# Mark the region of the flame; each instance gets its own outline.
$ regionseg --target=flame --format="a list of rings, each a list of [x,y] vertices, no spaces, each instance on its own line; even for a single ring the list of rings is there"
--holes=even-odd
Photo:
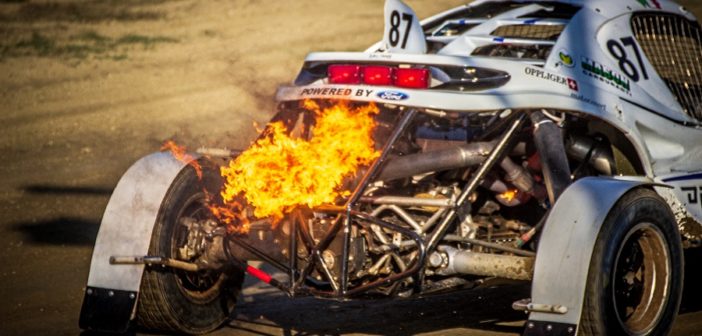
[[[244,206],[239,202],[231,201],[226,204],[222,204],[214,199],[212,195],[205,189],[202,189],[205,196],[205,205],[215,217],[219,219],[226,227],[230,233],[246,233],[249,229],[249,223]],[[168,140],[161,146],[161,151],[170,151],[174,158],[193,167],[199,180],[202,180],[203,176],[202,168],[198,161],[191,155],[187,153],[186,147],[179,145],[172,140]]]
[[[516,190],[509,190],[497,196],[502,198],[507,202],[512,202],[516,197],[517,199],[518,191]]]
[[[374,104],[352,107],[343,101],[326,108],[320,108],[315,102],[308,100],[303,103],[304,108],[314,113],[315,121],[311,137],[307,139],[292,136],[282,122],[274,122],[269,124],[261,137],[250,148],[221,168],[221,174],[226,180],[221,194],[226,206],[232,206],[233,213],[219,213],[225,218],[229,215],[235,216],[230,222],[242,217],[240,207],[237,200],[243,197],[253,208],[253,215],[257,218],[271,218],[274,223],[282,219],[285,214],[300,206],[315,207],[326,204],[333,204],[340,197],[348,196],[351,192],[342,188],[344,178],[352,175],[362,166],[371,164],[380,154],[375,148],[372,133],[376,125],[373,116],[380,112]]]
[[[162,146],[160,150],[163,151],[170,151],[174,158],[193,167],[199,179],[202,179],[202,169],[200,165],[197,161],[192,155],[188,154],[185,147],[177,144],[172,140],[167,140]]]
[[[206,206],[215,217],[219,219],[221,223],[225,225],[229,233],[245,233],[249,232],[250,226],[250,222],[247,216],[246,209],[239,200],[227,202],[226,204],[219,204],[222,203],[213,201],[212,196],[204,190],[206,197]]]

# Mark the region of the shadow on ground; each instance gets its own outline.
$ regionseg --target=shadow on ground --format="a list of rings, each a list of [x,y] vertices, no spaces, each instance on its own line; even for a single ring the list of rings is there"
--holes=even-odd
[[[528,317],[523,313],[515,311],[510,308],[513,301],[531,296],[529,284],[513,283],[481,287],[476,289],[412,299],[390,300],[386,299],[343,302],[311,298],[290,299],[273,290],[265,291],[267,287],[260,287],[265,293],[254,294],[249,302],[242,302],[237,306],[236,317],[229,325],[228,329],[236,334],[241,332],[260,335],[339,335],[356,333],[382,335],[411,335],[423,333],[436,333],[457,329],[450,334],[460,334],[461,328],[506,333],[521,334],[523,321]],[[692,314],[702,311],[702,270],[696,261],[702,260],[702,248],[685,250],[685,282],[680,314]]]
[[[270,332],[270,328],[279,328],[284,335],[336,335],[353,333],[391,335],[410,335],[459,328],[466,328],[518,334],[522,332],[522,321],[526,319],[526,314],[510,309],[512,301],[529,297],[530,289],[528,284],[520,283],[510,283],[417,298],[392,300],[388,299],[364,300],[345,302],[310,298],[290,299],[277,293],[255,295],[252,302],[241,303],[237,308],[237,318],[228,326],[232,329],[263,335],[280,335],[280,331]]]
[[[700,261],[702,261],[702,248],[694,248],[692,249],[686,249],[684,254],[685,258],[685,277],[683,294],[680,312],[682,314],[702,311],[702,285],[702,269],[700,266]]]
[[[40,245],[44,244],[53,245],[71,245],[92,246],[95,241],[100,224],[100,218],[89,215],[78,215],[75,210],[60,216],[52,216],[48,219],[38,220],[28,220],[17,222],[11,225],[12,230],[22,233],[27,243]],[[80,208],[82,203],[91,202],[92,197],[107,197],[113,192],[112,188],[93,186],[67,186],[38,184],[36,185],[29,185],[22,188],[25,193],[45,197],[52,200],[60,200],[61,204],[74,204],[71,209]],[[50,207],[60,202],[52,202],[45,203],[40,200],[41,207]]]
[[[30,222],[22,222],[12,225],[12,229],[23,233],[28,243],[37,244],[62,245],[75,245],[92,246],[95,242],[100,223],[96,221],[72,217],[60,217],[46,221]]]
[[[67,186],[45,185],[29,185],[23,188],[24,191],[29,193],[36,194],[68,195],[105,195],[109,196],[113,192],[113,188],[93,187],[89,186],[83,187],[80,186],[76,187]]]

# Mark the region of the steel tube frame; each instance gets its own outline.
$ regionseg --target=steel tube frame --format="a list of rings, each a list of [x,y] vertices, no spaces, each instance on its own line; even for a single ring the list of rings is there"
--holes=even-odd
[[[339,212],[332,225],[329,231],[325,234],[323,239],[312,247],[311,246],[314,242],[307,239],[303,239],[308,249],[311,247],[310,253],[310,258],[305,268],[300,275],[297,280],[291,278],[291,282],[296,283],[291,287],[299,287],[315,266],[319,264],[333,289],[336,297],[345,297],[352,294],[348,294],[348,261],[350,253],[349,249],[351,230],[351,213],[370,182],[376,177],[387,158],[392,147],[401,135],[411,123],[418,111],[414,109],[410,109],[404,112],[397,125],[383,147],[380,157],[376,159],[356,187],[350,198],[347,201],[343,208],[332,207],[328,207],[329,212]],[[328,247],[341,229],[343,227],[342,267],[340,277],[341,282],[338,286],[330,272],[320,253]],[[296,253],[291,253],[290,258],[296,258]],[[301,230],[303,238],[305,238],[304,230]]]
[[[411,123],[417,113],[417,109],[408,109],[404,114],[393,132],[384,145],[380,156],[371,166],[359,183],[351,196],[345,205],[346,214],[344,223],[341,278],[341,290],[337,293],[341,296],[345,296],[348,289],[348,265],[349,249],[351,229],[351,213],[357,202],[360,199],[367,187],[369,182],[373,181],[380,171],[390,152],[395,143]]]
[[[495,147],[490,153],[488,157],[481,165],[478,170],[467,184],[459,196],[456,201],[456,207],[450,210],[426,242],[427,251],[432,251],[438,243],[445,235],[450,225],[458,214],[460,209],[464,207],[466,201],[469,197],[477,188],[494,165],[498,163],[506,151],[507,151],[515,133],[520,130],[526,118],[525,114],[521,113],[516,118]]]
[[[239,245],[290,276],[290,284],[287,288],[287,294],[293,296],[297,293],[309,293],[325,297],[345,298],[416,275],[417,286],[421,285],[421,272],[427,254],[435,249],[439,241],[444,238],[450,225],[466,202],[488,173],[500,160],[511,146],[515,134],[520,131],[526,118],[526,114],[520,114],[514,118],[507,130],[453,203],[451,200],[431,201],[408,198],[398,199],[402,204],[429,205],[444,208],[446,215],[425,241],[417,232],[382,220],[354,209],[358,203],[385,203],[389,201],[362,197],[370,182],[374,181],[387,158],[392,147],[411,123],[418,112],[414,109],[408,109],[403,115],[382,149],[381,156],[373,162],[343,207],[335,206],[326,206],[314,209],[315,212],[337,213],[330,228],[317,243],[312,237],[306,226],[305,219],[299,211],[291,223],[289,260],[286,265],[272,259],[254,247],[246,243]],[[352,218],[358,218],[364,221],[399,233],[408,237],[416,243],[418,253],[411,265],[401,272],[349,290],[348,262],[350,254],[350,241],[352,226]],[[320,253],[327,249],[343,227],[342,267],[338,284],[335,280]],[[328,281],[332,291],[321,291],[303,286],[305,281],[319,282],[309,275],[315,267],[319,267]],[[307,263],[302,272],[297,272],[298,244],[298,236],[308,252]],[[362,227],[364,223],[355,223]]]

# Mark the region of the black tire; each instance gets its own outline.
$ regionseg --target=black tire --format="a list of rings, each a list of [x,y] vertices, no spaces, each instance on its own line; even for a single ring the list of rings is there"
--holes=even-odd
[[[582,335],[665,335],[670,332],[680,304],[683,284],[683,258],[681,241],[674,216],[665,201],[652,190],[642,188],[631,191],[623,196],[608,215],[599,234],[591,259],[580,330]]]
[[[217,328],[228,319],[234,307],[235,300],[240,290],[244,275],[241,271],[203,272],[197,274],[160,267],[147,267],[142,280],[137,309],[137,318],[140,326],[150,329],[191,334],[201,334],[209,332]],[[182,217],[188,216],[200,219],[212,217],[209,210],[205,208],[205,190],[211,195],[218,195],[222,180],[215,172],[205,170],[201,181],[197,176],[194,169],[187,167],[177,176],[163,200],[152,235],[149,251],[149,255],[162,256],[179,259],[177,250],[187,235],[188,228],[179,224]]]

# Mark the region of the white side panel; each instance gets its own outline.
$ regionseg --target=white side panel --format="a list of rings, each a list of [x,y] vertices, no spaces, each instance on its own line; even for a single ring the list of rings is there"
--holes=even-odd
[[[105,210],[94,248],[88,282],[87,286],[129,291],[139,291],[144,265],[110,265],[109,260],[110,256],[143,256],[148,253],[152,232],[161,203],[173,180],[183,168],[185,164],[175,159],[168,153],[155,153],[141,159],[131,166],[118,183]]]
[[[662,182],[674,188],[662,196],[671,204],[673,204],[672,208],[678,221],[686,217],[690,217],[698,223],[702,223],[702,170],[695,172],[681,174],[679,173],[666,176],[658,177]]]
[[[627,181],[608,178],[582,178],[568,187],[555,204],[547,220],[539,244],[532,287],[532,302],[537,304],[560,305],[567,308],[567,314],[530,313],[529,320],[574,324],[578,325],[581,315],[591,256],[602,224],[610,210],[625,193],[633,188],[647,183],[649,181]]]

